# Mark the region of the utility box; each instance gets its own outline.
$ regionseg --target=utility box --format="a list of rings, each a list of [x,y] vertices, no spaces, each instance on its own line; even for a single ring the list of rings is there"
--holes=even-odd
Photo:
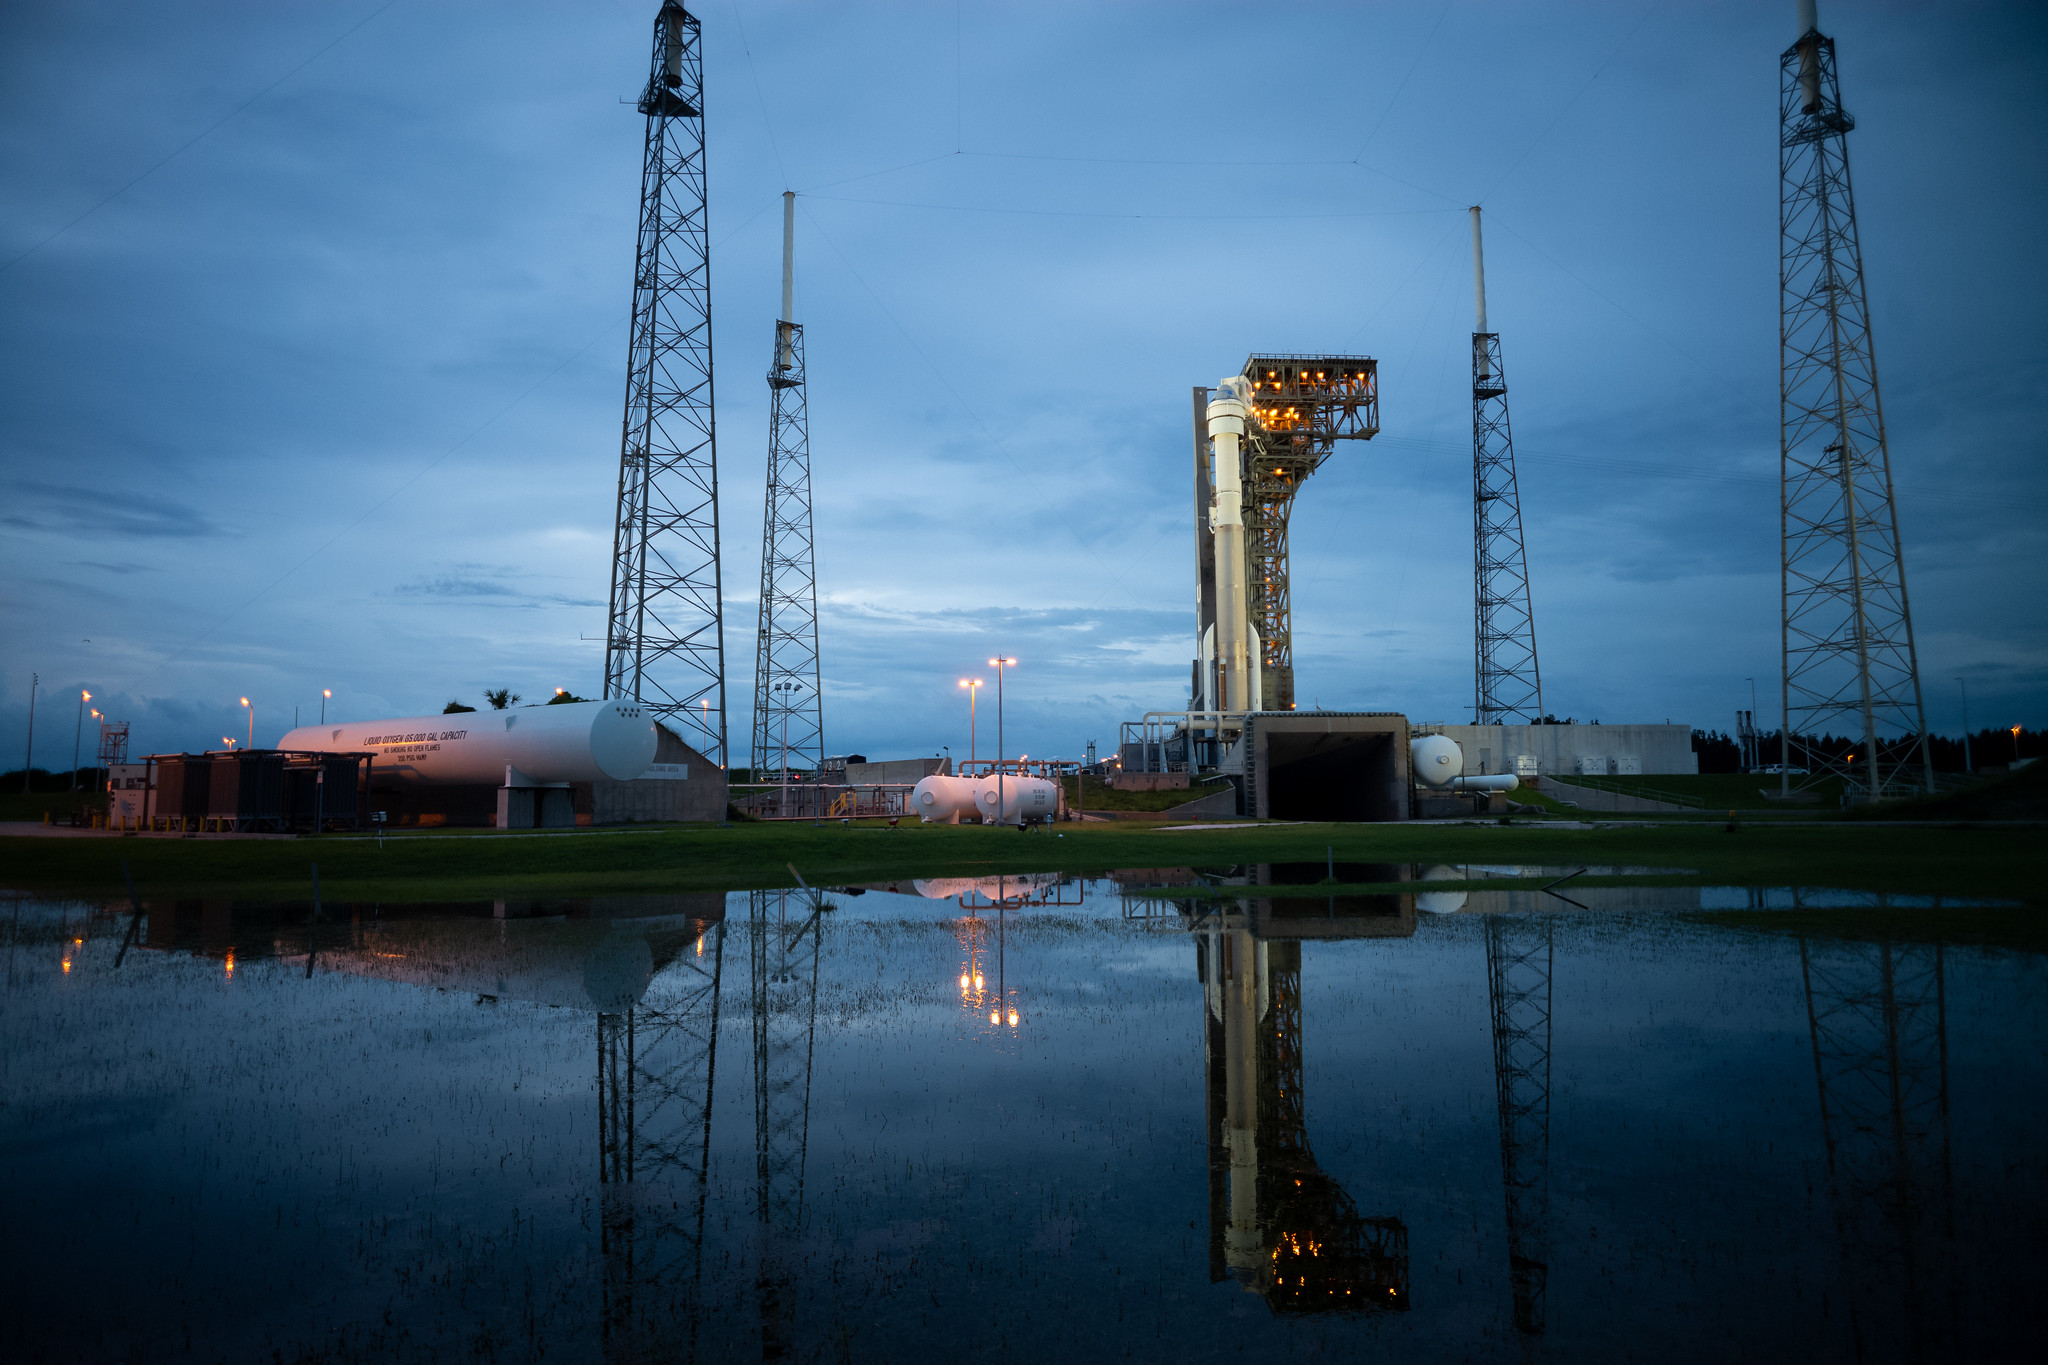
[[[1540,775],[1540,763],[1536,755],[1530,754],[1517,754],[1514,759],[1513,773],[1520,779],[1526,781]]]
[[[1605,776],[1609,774],[1609,761],[1606,756],[1580,755],[1574,759],[1574,770],[1578,775],[1593,776]]]
[[[1642,763],[1639,757],[1631,755],[1617,757],[1614,762],[1614,774],[1624,776],[1636,776],[1642,774]]]
[[[151,815],[150,764],[146,763],[111,764],[108,768],[108,817],[117,828],[145,827]]]

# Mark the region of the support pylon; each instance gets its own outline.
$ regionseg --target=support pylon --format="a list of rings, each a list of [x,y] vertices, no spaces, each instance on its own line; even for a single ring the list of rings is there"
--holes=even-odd
[[[1781,638],[1786,746],[1781,789],[1790,792],[1792,767],[1843,778],[1853,799],[1871,800],[1934,786],[1846,148],[1854,121],[1840,106],[1834,41],[1820,33],[1806,4],[1799,38],[1781,55]],[[1835,733],[1848,738],[1824,749],[1818,741]]]
[[[637,700],[707,759],[723,768],[727,761],[722,607],[713,390],[700,22],[674,0],[666,0],[655,19],[649,80],[637,107],[646,117],[646,138],[608,624],[604,696]]]
[[[815,772],[823,765],[822,710],[803,328],[793,320],[793,192],[784,192],[783,312],[776,326],[775,353],[767,375],[771,401],[753,719],[749,762],[757,782],[765,766],[783,767],[798,759]]]
[[[1475,279],[1476,329],[1472,335],[1475,562],[1475,725],[1538,723],[1544,715],[1517,480],[1499,335],[1488,330],[1479,206],[1470,208]]]

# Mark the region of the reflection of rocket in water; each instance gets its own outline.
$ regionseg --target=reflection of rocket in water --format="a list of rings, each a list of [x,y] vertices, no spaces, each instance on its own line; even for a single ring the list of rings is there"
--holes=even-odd
[[[1347,1193],[1318,1166],[1308,1143],[1302,1090],[1301,943],[1263,940],[1226,920],[1197,937],[1198,967],[1206,1002],[1205,1052],[1210,1153],[1211,1280],[1231,1279],[1265,1298],[1274,1313],[1400,1311],[1409,1307],[1407,1232],[1399,1218],[1361,1216]]]

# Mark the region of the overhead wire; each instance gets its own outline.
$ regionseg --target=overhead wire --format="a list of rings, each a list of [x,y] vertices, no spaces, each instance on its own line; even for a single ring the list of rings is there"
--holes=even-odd
[[[191,639],[175,653],[151,666],[150,670],[128,686],[131,692],[173,665],[337,543],[490,428],[600,342],[621,329],[631,318],[620,318],[607,325],[559,363],[351,521],[275,577],[266,585]],[[780,201],[779,196],[765,203],[712,245],[722,245]]]
[[[388,0],[247,99],[48,235],[0,265],[0,274],[3,274],[118,198],[236,117],[391,7],[397,0]]]
[[[1024,209],[969,205],[941,204],[810,194],[803,197],[826,201],[1011,216],[1044,216],[1101,219],[1168,221],[1292,221],[1420,216],[1462,211],[1453,209],[1374,210],[1287,214],[1241,214],[1119,213],[1079,210]]]
[[[1043,496],[1034,477],[1016,461],[1004,439],[980,416],[916,340],[833,237],[803,201],[811,196],[801,196],[797,198],[806,218],[846,267],[849,274],[869,297],[960,408],[1031,489],[1040,509],[1065,529],[1078,545],[1106,571],[1111,568],[1096,549],[1079,535],[1068,521],[1059,517]]]

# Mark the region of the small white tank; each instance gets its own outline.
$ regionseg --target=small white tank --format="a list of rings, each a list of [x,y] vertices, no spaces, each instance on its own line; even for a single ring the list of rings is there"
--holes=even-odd
[[[997,809],[999,786],[997,777],[974,778],[977,789],[976,802],[985,822],[1009,825],[1050,821],[1056,817],[1059,804],[1058,791],[1053,782],[1046,779],[1006,774],[1000,780],[1001,811]]]
[[[1412,738],[1410,746],[1411,767],[1416,784],[1433,788],[1445,788],[1462,775],[1464,760],[1460,747],[1448,737],[1440,734],[1431,734]]]
[[[911,810],[925,822],[959,823],[961,819],[978,814],[977,791],[973,779],[939,775],[923,777],[914,787],[910,800]]]

